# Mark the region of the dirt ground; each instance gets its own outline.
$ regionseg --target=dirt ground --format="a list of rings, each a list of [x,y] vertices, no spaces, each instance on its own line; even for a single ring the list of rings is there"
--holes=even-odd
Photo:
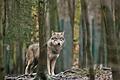
[[[51,78],[48,80],[89,80],[89,69],[87,68],[80,69],[78,68],[71,68],[73,69],[69,69],[65,71],[60,73],[53,76],[48,76]],[[101,69],[97,68],[94,70],[95,76],[95,80],[112,80],[112,73],[110,68],[103,68]],[[25,74],[17,76],[10,76],[10,75],[5,77],[5,80],[34,80],[36,76],[36,73],[32,73],[34,74],[25,75]]]

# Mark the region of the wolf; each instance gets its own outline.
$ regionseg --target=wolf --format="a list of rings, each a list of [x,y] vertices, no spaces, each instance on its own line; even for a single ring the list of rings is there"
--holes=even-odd
[[[65,39],[64,36],[64,32],[52,32],[52,34],[50,38],[47,42],[46,45],[47,43],[47,66],[48,74],[50,75],[54,75],[54,72],[56,61],[60,54],[63,48],[64,43]],[[39,43],[35,43],[33,44],[32,44],[28,47],[26,55],[26,65],[27,65],[25,69],[25,74],[26,74],[30,73],[32,68],[33,68],[37,61],[38,64],[39,52]],[[31,65],[34,64],[33,66]]]

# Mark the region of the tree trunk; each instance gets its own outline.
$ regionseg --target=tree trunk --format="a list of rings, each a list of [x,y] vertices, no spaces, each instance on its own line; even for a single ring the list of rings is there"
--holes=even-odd
[[[91,32],[92,28],[92,24],[91,20],[92,22],[91,17],[92,15],[90,13],[88,6],[90,7],[90,4],[89,6],[86,0],[82,0],[81,2],[81,6],[82,14],[81,12],[82,16],[82,26],[80,27],[83,27],[79,29],[83,29],[80,31],[82,32],[82,36],[80,37],[84,37],[83,38],[86,43],[83,43],[82,46],[82,47],[84,51],[83,56],[85,56],[85,58],[87,59],[83,60],[83,64],[87,63],[86,64],[85,66],[89,67],[90,79],[90,80],[94,80],[95,77],[94,76],[93,63],[92,48],[92,44],[93,46],[92,41],[92,30]],[[83,45],[86,46],[84,48]],[[87,55],[84,54],[85,52],[86,54]],[[91,16],[89,16],[90,14]],[[85,44],[87,45],[85,45],[83,44]]]
[[[0,0],[0,80],[4,80],[4,68],[3,65],[4,67],[3,62],[3,26],[4,12],[4,0]]]
[[[120,8],[119,2],[120,2],[119,0],[115,0],[114,2],[113,0],[113,7],[114,5],[113,9],[114,7],[113,12],[113,18],[116,28],[115,27],[116,31],[117,43],[118,41],[117,46],[117,50],[119,58],[119,61],[120,61],[120,53],[119,55],[120,51],[120,10],[119,12]],[[119,66],[120,66],[120,62],[119,62]]]
[[[57,0],[51,0],[53,1],[49,0],[49,15],[50,29],[52,31],[58,31],[58,15],[57,4]]]
[[[113,31],[114,29],[114,35],[113,33],[114,39],[113,38],[114,42],[113,42],[115,47],[113,47],[116,51],[115,50],[116,53],[112,55],[115,55],[112,61],[113,63],[113,65],[114,63],[116,67],[112,67],[115,69],[112,70],[113,76],[113,80],[118,80],[120,77],[120,66],[119,68],[120,64],[120,61],[119,63],[120,59],[120,53],[119,55],[120,51],[120,7],[119,3],[120,1],[118,0],[114,0],[116,1],[112,0],[112,5],[113,3],[112,7],[113,11],[113,16],[114,26]]]
[[[107,49],[107,44],[106,41],[107,41],[106,37],[107,39],[106,34],[106,30],[105,25],[106,27],[105,15],[103,9],[103,5],[102,1],[100,1],[101,9],[100,7],[101,17],[101,28],[102,26],[101,31],[101,36],[100,43],[101,41],[99,52],[99,57],[100,55],[99,59],[99,63],[101,63],[105,66],[107,67],[108,65],[108,59],[107,56],[108,58],[107,54],[108,56]]]
[[[45,46],[43,48],[43,46],[46,42],[46,34],[45,19],[45,1],[43,0],[39,0],[38,5],[38,15],[39,29],[39,46],[40,50],[39,55],[40,53],[38,63],[38,69],[37,76],[36,80],[39,79],[43,80],[47,80],[47,75],[46,77],[47,71],[47,55],[46,50],[47,50]]]
[[[81,61],[78,62],[81,62],[81,67],[87,67],[87,63],[88,65],[87,60],[87,50],[86,52],[87,40],[86,42],[87,38],[87,34],[86,31],[87,33],[86,26],[86,15],[87,11],[86,13],[87,9],[86,11],[87,6],[85,2],[85,0],[81,1],[81,20],[80,33],[80,56],[81,60],[80,58]]]
[[[58,60],[58,64],[60,61],[61,64],[60,69],[61,67],[61,71],[65,70],[72,67],[72,51],[73,39],[72,32],[71,19],[69,15],[69,11],[68,2],[65,0],[57,0],[58,2],[57,1],[58,5],[58,9],[59,21],[60,26],[59,31],[64,31],[65,33],[65,41],[64,46],[63,53],[61,53],[59,59]]]
[[[68,13],[70,18],[70,22],[72,29],[72,36],[73,42],[72,40],[72,45],[74,45],[74,41],[73,43],[74,39],[75,36],[74,35],[75,30],[74,32],[75,26],[74,28],[75,18],[75,5],[76,1],[74,0],[67,0],[68,2],[67,1],[68,5]],[[74,58],[73,60],[74,56],[74,46],[72,46],[72,64],[74,64]]]

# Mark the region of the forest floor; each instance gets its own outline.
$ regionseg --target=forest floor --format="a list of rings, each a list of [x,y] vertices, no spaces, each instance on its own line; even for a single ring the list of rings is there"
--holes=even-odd
[[[60,73],[52,77],[54,80],[89,80],[89,69],[85,68],[83,69],[70,69]],[[95,80],[112,80],[112,74],[111,69],[107,68],[103,68],[105,69],[95,69],[94,74],[95,72]]]
[[[53,76],[50,76],[51,79],[49,80],[89,80],[89,69],[87,68],[82,69],[76,68],[72,68],[74,69],[69,69],[63,72],[57,74]],[[96,69],[94,70],[95,76],[95,80],[112,80],[112,73],[110,68],[105,68],[101,69]],[[25,75],[25,74],[17,76],[7,76],[6,75],[5,80],[34,80],[36,76],[36,73],[32,73],[34,74]]]

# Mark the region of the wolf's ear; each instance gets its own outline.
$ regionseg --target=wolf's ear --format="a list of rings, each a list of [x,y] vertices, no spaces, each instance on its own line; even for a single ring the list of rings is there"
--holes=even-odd
[[[64,32],[61,32],[61,35],[64,35]]]
[[[52,29],[52,35],[55,35],[55,33]]]

